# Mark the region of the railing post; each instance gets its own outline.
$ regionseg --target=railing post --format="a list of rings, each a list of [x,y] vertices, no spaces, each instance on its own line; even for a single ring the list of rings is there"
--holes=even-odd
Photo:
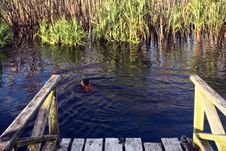
[[[34,127],[32,133],[32,137],[39,137],[43,136],[47,121],[47,116],[49,113],[49,111],[50,109],[53,96],[53,91],[51,91],[40,108],[36,119]],[[30,151],[39,151],[41,147],[41,144],[35,144],[33,145],[29,145],[27,150]]]
[[[49,134],[52,135],[57,135],[58,137],[56,146],[58,147],[59,145],[59,140],[60,136],[59,129],[58,111],[58,105],[56,93],[56,87],[54,90],[54,94],[52,100],[53,98],[51,105],[49,114],[48,118],[49,124]]]
[[[202,106],[202,99],[200,91],[198,90],[198,86],[195,86],[195,94],[194,109],[194,130],[192,130],[196,133],[201,132],[203,132],[204,128],[204,110]]]
[[[200,89],[199,85],[196,82],[196,76],[190,76],[191,81],[193,82],[195,86],[194,105],[194,113],[193,134],[193,140],[194,144],[195,144],[202,150],[209,151],[213,150],[212,149],[208,142],[203,140],[201,140],[197,137],[196,133],[199,133],[204,131],[204,122],[205,112],[203,106],[203,100],[204,102]]]
[[[203,132],[204,128],[204,111],[202,107],[202,100],[201,95],[198,89],[198,86],[195,85],[195,94],[194,98],[195,96],[194,107],[194,118],[193,129],[194,127],[193,132],[193,140],[195,144],[199,144],[201,143],[198,138],[197,139],[196,133]]]

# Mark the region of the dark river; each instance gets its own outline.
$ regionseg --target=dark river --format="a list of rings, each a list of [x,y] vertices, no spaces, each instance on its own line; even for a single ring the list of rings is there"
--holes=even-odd
[[[140,52],[136,47],[108,45],[97,45],[78,50],[72,48],[60,47],[62,48],[36,45],[31,48],[9,49],[0,50],[0,133],[2,133],[34,96],[49,78],[52,73],[56,73],[62,75],[62,79],[57,86],[57,96],[59,104],[59,116],[61,137],[80,137],[84,138],[91,137],[140,137],[144,140],[149,141],[159,141],[161,137],[179,137],[184,134],[192,138],[193,126],[193,121],[194,87],[192,83],[189,79],[189,75],[194,74],[198,74],[223,97],[226,98],[226,45],[221,49],[217,49],[208,44],[199,49],[195,48],[195,44],[191,42],[165,50],[160,50],[152,45],[149,49],[141,48]],[[79,81],[83,78],[89,78],[94,87],[93,92],[84,92],[79,85]],[[31,130],[30,125],[27,130]],[[222,123],[226,124],[225,119]]]

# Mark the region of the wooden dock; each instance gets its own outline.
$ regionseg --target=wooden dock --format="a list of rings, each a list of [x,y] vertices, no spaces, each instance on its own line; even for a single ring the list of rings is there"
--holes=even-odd
[[[59,150],[57,151],[181,151],[185,150],[188,151],[188,148],[182,147],[180,141],[176,138],[163,138],[161,139],[162,143],[158,143],[142,142],[141,138],[126,138],[125,140],[116,138],[104,138],[106,139],[98,138],[87,138],[89,139],[77,138],[73,139],[67,138],[63,138],[61,141]]]
[[[226,136],[224,127],[218,114],[219,111],[226,117],[226,101],[217,93],[204,81],[197,75],[190,76],[191,81],[194,83],[195,87],[194,112],[193,141],[192,143],[183,139],[180,141],[176,138],[162,138],[160,143],[156,143],[142,142],[141,138],[128,138],[124,139],[112,138],[104,138],[106,139],[98,138],[95,139],[91,138],[86,139],[80,138],[71,139],[69,138],[60,139],[58,115],[58,106],[56,86],[60,79],[60,75],[52,75],[51,77],[42,88],[29,103],[9,126],[0,136],[0,151],[11,151],[23,147],[27,147],[27,151],[40,151],[38,150],[47,151],[100,151],[190,151],[194,150],[193,146],[194,146],[203,151],[214,151],[209,141],[213,141],[219,151],[226,151]],[[34,118],[35,121],[31,136],[27,137],[22,137],[25,128],[32,120]],[[206,132],[204,127],[208,122],[211,132]],[[48,134],[43,133],[48,124]],[[34,115],[38,115],[35,120]],[[205,123],[205,117],[208,118]]]

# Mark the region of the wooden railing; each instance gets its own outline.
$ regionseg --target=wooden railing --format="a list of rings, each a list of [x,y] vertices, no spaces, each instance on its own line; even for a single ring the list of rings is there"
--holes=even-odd
[[[55,150],[59,142],[59,136],[58,113],[57,109],[56,90],[56,85],[60,78],[60,75],[52,75],[51,77],[37,94],[30,102],[22,111],[6,130],[4,131],[0,137],[0,151],[17,150],[17,148],[27,146],[27,150],[36,151],[40,150],[42,144],[44,145],[43,150]],[[33,117],[38,112],[35,122],[31,137],[25,138],[20,138],[24,130],[27,125],[31,121]],[[46,126],[48,120],[49,135],[44,135],[44,133]]]
[[[207,151],[212,151],[213,149],[209,143],[209,141],[213,141],[216,145],[217,149],[220,151],[226,150],[226,137],[224,128],[218,115],[218,110],[221,111],[226,117],[226,101],[217,93],[206,83],[198,76],[194,75],[190,77],[191,81],[194,83],[195,87],[195,91],[194,120],[194,126],[193,139],[194,143],[198,146],[200,150]],[[205,133],[204,130],[204,124],[205,114],[210,127],[211,133]]]

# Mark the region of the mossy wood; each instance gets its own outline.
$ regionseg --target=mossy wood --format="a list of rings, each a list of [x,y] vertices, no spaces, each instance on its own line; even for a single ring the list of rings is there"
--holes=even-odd
[[[195,84],[195,97],[194,118],[194,127],[193,140],[196,145],[202,150],[209,151],[213,150],[208,141],[214,141],[219,151],[223,151],[226,146],[226,137],[224,128],[218,115],[217,110],[218,108],[225,116],[226,114],[226,103],[224,99],[217,93],[205,82],[198,76],[197,75],[193,75],[190,77],[191,81]],[[206,114],[206,116],[211,130],[211,134],[205,133],[204,130],[204,118]]]

